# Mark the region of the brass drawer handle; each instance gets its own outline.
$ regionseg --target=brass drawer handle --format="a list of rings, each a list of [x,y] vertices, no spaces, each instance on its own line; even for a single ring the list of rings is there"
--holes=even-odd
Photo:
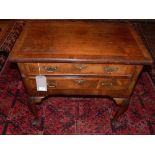
[[[111,82],[101,82],[101,86],[104,87],[112,87],[113,85],[113,83]]]
[[[113,72],[119,71],[118,70],[118,68],[116,67],[107,66],[103,68],[104,72],[110,74]]]
[[[51,81],[49,82],[47,82],[47,86],[51,88],[56,88],[56,83]]]
[[[75,64],[75,68],[79,70],[85,69],[87,66],[84,64]]]
[[[82,79],[77,79],[79,80],[74,80],[75,83],[79,85],[83,84],[86,80]]]
[[[46,67],[44,68],[48,71],[46,72],[51,72],[52,73],[57,70],[57,66],[53,66],[55,67]]]

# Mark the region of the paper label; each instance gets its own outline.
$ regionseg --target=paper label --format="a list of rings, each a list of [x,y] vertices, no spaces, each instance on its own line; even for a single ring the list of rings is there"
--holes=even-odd
[[[47,91],[47,83],[46,76],[39,75],[35,77],[37,78],[36,79],[37,91]]]

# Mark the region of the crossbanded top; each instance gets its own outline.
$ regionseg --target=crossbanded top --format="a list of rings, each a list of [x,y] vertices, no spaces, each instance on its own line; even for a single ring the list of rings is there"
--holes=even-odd
[[[18,61],[30,62],[34,61],[51,62],[69,62],[80,61],[108,63],[134,63],[138,64],[145,63],[151,63],[152,59],[139,36],[132,25],[128,23],[108,22],[99,21],[93,20],[33,20],[28,22],[27,22],[19,38],[16,43],[10,56],[10,60],[20,62]]]

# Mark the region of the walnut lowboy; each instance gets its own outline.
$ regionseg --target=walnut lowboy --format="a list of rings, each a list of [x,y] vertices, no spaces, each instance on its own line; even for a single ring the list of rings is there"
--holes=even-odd
[[[152,59],[136,31],[132,25],[128,23],[117,23],[88,20],[75,20],[74,22],[71,20],[43,20],[39,21],[31,21],[27,22],[25,27],[12,52],[10,55],[10,60],[17,63],[22,76],[25,87],[29,96],[29,104],[36,119],[38,119],[38,116],[36,107],[36,103],[40,103],[44,98],[50,95],[94,95],[107,96],[111,97],[120,108],[114,116],[113,121],[118,119],[117,118],[127,110],[129,104],[129,100],[137,80],[144,65],[149,65],[152,63]],[[37,91],[35,76],[42,75],[46,76],[47,82],[47,91]]]
[[[39,63],[40,71],[38,67],[38,63],[18,63],[19,68],[22,74],[23,80],[28,91],[31,92],[31,96],[33,96],[30,101],[36,102],[40,102],[45,97],[49,95],[61,95],[59,94],[68,95],[99,95],[108,96],[113,98],[117,104],[122,105],[127,103],[127,100],[131,94],[135,84],[137,78],[142,69],[143,65],[126,65],[104,64],[91,64],[69,63]],[[38,92],[36,86],[35,76],[40,74],[46,76],[47,80],[47,92]],[[121,114],[116,113],[114,120]],[[127,109],[127,105],[124,110],[120,113],[122,113]]]

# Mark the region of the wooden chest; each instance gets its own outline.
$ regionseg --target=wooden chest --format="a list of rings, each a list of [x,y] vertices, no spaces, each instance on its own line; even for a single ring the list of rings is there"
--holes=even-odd
[[[139,36],[138,35],[131,24],[127,23],[118,23],[106,22],[91,20],[44,20],[40,21],[36,20],[34,21],[30,21],[25,25],[24,29],[13,50],[10,56],[10,60],[18,64],[25,86],[30,97],[30,104],[33,112],[37,119],[37,113],[35,105],[37,102],[41,102],[41,100],[49,95],[98,95],[107,96],[113,98],[120,107],[114,116],[114,120],[127,109],[130,97],[140,73],[144,65],[149,65],[152,63],[152,59]],[[37,91],[36,86],[36,81],[35,76],[42,75],[46,77],[47,83],[47,91]]]

